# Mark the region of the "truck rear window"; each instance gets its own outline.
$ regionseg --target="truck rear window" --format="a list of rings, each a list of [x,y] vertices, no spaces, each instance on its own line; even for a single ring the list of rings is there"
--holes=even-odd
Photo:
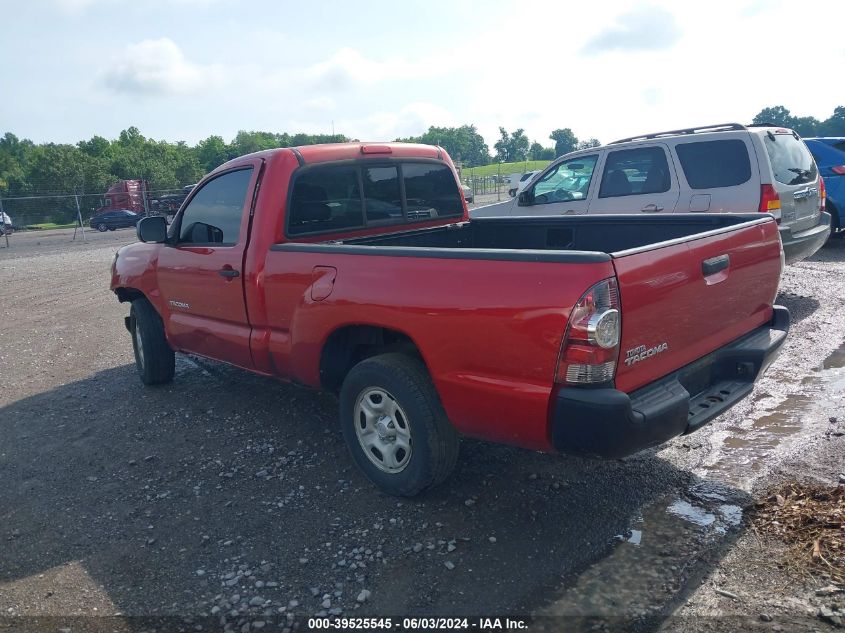
[[[769,131],[764,137],[764,143],[771,162],[774,176],[778,182],[788,185],[799,185],[815,181],[817,174],[815,161],[804,143],[792,134],[775,134]]]
[[[675,145],[685,177],[692,189],[706,189],[736,186],[746,182],[752,177],[748,149],[744,142],[738,139],[682,143]]]
[[[424,162],[409,162],[382,164],[367,163],[352,165],[319,165],[304,168],[295,177],[287,215],[287,234],[300,235],[353,229],[376,225],[409,223],[443,217],[462,216],[463,202],[453,172],[444,163]]]

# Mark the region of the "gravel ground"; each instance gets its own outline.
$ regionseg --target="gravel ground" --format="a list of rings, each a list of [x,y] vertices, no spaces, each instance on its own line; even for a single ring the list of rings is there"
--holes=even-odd
[[[303,616],[550,615],[536,624],[577,626],[578,617],[622,617],[633,629],[674,626],[686,615],[734,615],[756,619],[764,605],[712,596],[724,578],[734,578],[732,556],[754,538],[744,530],[743,510],[771,480],[797,475],[832,479],[843,469],[843,437],[830,434],[829,412],[841,404],[844,387],[838,367],[822,367],[842,343],[845,330],[845,241],[836,240],[810,261],[787,268],[779,300],[792,310],[795,322],[785,350],[749,399],[703,430],[627,460],[602,462],[559,457],[470,441],[464,442],[457,473],[443,486],[415,500],[399,501],[376,492],[351,464],[336,421],[336,402],[333,397],[268,380],[213,362],[180,356],[173,385],[145,389],[136,376],[123,319],[128,310],[108,293],[108,268],[116,248],[134,237],[129,230],[71,243],[68,234],[14,235],[12,249],[0,249],[2,342],[0,349],[0,599],[0,626],[16,627],[43,617],[54,632],[69,616],[116,615],[108,630],[139,630],[133,616],[170,617],[241,630],[250,623],[305,626]],[[796,613],[822,630],[827,624],[810,615],[805,598]]]

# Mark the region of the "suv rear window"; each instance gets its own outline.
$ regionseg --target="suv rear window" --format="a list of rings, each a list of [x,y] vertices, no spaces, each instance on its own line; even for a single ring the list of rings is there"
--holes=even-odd
[[[791,134],[775,134],[768,131],[764,137],[764,144],[771,162],[774,176],[778,182],[788,185],[799,185],[815,181],[817,174],[815,161],[803,142]]]
[[[300,235],[363,228],[369,225],[399,224],[442,217],[462,216],[463,212],[462,197],[451,169],[443,163],[415,162],[376,164],[368,163],[353,165],[320,165],[306,168],[295,177],[288,213],[288,235]]]
[[[751,176],[751,169],[747,146],[739,139],[722,140],[682,143],[676,144],[676,150],[684,173],[691,189],[707,189],[736,186],[747,182]]]

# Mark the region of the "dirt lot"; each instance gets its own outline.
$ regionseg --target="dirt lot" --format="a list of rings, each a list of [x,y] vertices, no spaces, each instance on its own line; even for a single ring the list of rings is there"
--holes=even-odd
[[[535,629],[677,630],[708,626],[768,630],[832,630],[834,624],[818,617],[819,609],[837,607],[841,598],[814,595],[825,579],[790,576],[778,566],[777,544],[760,542],[747,527],[746,508],[772,482],[788,479],[836,482],[845,467],[845,353],[845,240],[835,240],[810,261],[787,268],[779,300],[792,310],[794,325],[784,352],[747,401],[701,431],[625,461],[586,461],[466,441],[454,477],[422,498],[401,502],[376,492],[351,465],[337,423],[333,397],[266,380],[210,361],[180,357],[173,385],[145,389],[136,376],[123,319],[128,310],[108,293],[108,269],[116,247],[133,239],[133,231],[118,231],[71,243],[67,232],[13,236],[12,249],[0,248],[0,337],[0,630],[34,626],[78,630],[106,621],[109,630],[152,629],[137,616],[164,618],[155,626],[249,629],[249,624],[266,622],[272,631],[295,625],[307,630],[307,615],[324,614],[351,616],[536,616]],[[71,618],[118,615],[112,619]]]

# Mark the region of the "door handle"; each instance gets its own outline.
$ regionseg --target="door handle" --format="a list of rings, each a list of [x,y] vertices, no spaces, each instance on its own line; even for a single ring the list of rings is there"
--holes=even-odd
[[[727,253],[719,256],[708,259],[702,261],[702,272],[705,277],[712,275],[728,268],[730,263],[730,257]]]
[[[218,274],[223,277],[229,280],[233,279],[239,276],[239,271],[235,270],[231,268],[222,268],[224,269],[218,270]]]
[[[645,206],[640,210],[643,212],[659,212],[664,210],[664,206],[652,203]]]

